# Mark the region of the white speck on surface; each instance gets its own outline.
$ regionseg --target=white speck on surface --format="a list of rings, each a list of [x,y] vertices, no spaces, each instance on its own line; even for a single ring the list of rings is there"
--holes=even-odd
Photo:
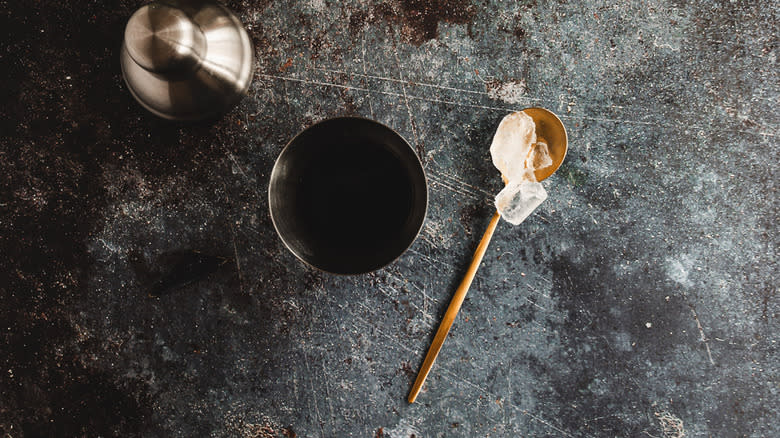
[[[645,326],[649,329],[652,328],[652,323],[650,322],[646,322]]]
[[[523,102],[526,94],[526,85],[524,81],[520,80],[510,80],[512,81],[503,82],[491,81],[486,84],[488,96],[492,99],[500,100],[503,102],[510,104],[517,104]]]
[[[689,279],[689,272],[691,268],[692,261],[687,257],[681,260],[673,259],[668,260],[666,266],[666,270],[668,278],[677,283],[683,286],[689,287],[693,284]]]
[[[324,11],[326,7],[326,4],[324,0],[309,0],[308,5],[313,9],[319,11]]]
[[[385,431],[386,435],[390,438],[408,438],[412,436],[421,436],[421,434],[414,426],[410,424],[405,420],[401,419],[399,423],[393,428]]]

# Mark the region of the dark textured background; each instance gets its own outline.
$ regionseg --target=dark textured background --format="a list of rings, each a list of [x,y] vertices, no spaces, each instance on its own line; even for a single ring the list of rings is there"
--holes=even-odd
[[[136,437],[474,437],[478,436],[655,437],[687,436],[691,437],[780,436],[777,278],[778,218],[778,3],[774,1],[550,1],[386,0],[232,1],[228,4],[246,24],[256,47],[255,78],[246,100],[217,122],[183,125],[157,120],[136,104],[123,84],[117,58],[124,24],[141,1],[42,2],[0,0],[0,281],[0,431],[3,437],[109,436]],[[346,114],[370,117],[396,128],[418,151],[429,177],[430,209],[424,229],[412,248],[394,264],[370,275],[337,278],[307,268],[286,251],[275,234],[267,212],[267,180],[275,157],[295,132],[323,118]],[[570,152],[561,170],[544,183],[551,197],[520,227],[502,221],[461,312],[417,404],[404,401],[437,324],[492,213],[492,197],[502,185],[487,150],[495,128],[505,113],[530,106],[546,106],[559,114],[569,130]]]

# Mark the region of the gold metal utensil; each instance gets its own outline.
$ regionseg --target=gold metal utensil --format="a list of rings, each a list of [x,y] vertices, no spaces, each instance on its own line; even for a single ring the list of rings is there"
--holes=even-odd
[[[454,321],[459,311],[499,221],[500,215],[496,210],[476,250],[471,263],[464,278],[457,289],[444,315],[408,397],[409,403],[414,403],[432,367]],[[547,143],[552,165],[535,171],[536,181],[542,181],[554,173],[561,165],[565,157],[568,147],[567,133],[560,119],[551,111],[541,108],[528,108],[523,111],[533,119],[536,127],[537,138],[543,138]]]

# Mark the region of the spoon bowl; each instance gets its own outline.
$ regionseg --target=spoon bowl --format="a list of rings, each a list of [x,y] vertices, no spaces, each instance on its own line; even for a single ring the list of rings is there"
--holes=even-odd
[[[568,147],[568,141],[566,129],[560,119],[552,112],[546,109],[537,107],[522,110],[535,121],[536,129],[537,139],[544,139],[547,143],[550,156],[552,160],[552,165],[535,171],[535,176],[537,181],[541,181],[552,175],[561,165],[565,158]]]

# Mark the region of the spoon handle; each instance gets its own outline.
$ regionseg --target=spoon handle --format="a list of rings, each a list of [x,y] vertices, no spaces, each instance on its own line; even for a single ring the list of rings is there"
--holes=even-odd
[[[459,311],[478,268],[482,260],[499,221],[500,214],[495,212],[476,250],[472,261],[465,276],[456,291],[446,311],[437,331],[408,397],[409,403],[414,403],[433,365],[453,323]]]

